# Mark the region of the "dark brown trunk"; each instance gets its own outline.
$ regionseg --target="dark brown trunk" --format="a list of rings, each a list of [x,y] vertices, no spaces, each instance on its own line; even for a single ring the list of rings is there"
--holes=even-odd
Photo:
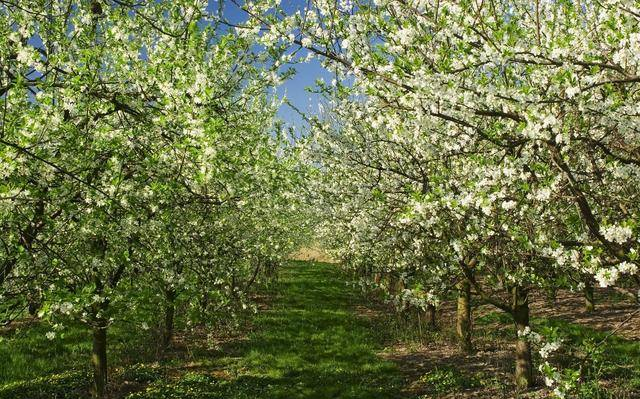
[[[106,397],[107,383],[107,324],[105,320],[99,320],[93,329],[93,338],[92,363],[94,375],[93,388],[93,393],[95,398],[101,399]]]
[[[433,330],[437,330],[437,311],[436,306],[432,304],[428,304],[427,307],[428,323],[428,327]]]
[[[405,286],[404,281],[400,278],[396,278],[395,280],[395,284],[393,292],[397,295],[402,293],[405,288]]]
[[[40,307],[40,302],[33,298],[30,298],[28,302],[28,311],[29,315],[33,317],[37,316],[39,310],[41,306]]]
[[[107,336],[108,318],[106,315],[109,305],[109,301],[102,297],[104,290],[104,282],[96,275],[95,280],[95,294],[101,298],[92,305],[92,324],[93,340],[91,360],[93,371],[93,397],[101,399],[106,397],[108,368],[107,363]],[[98,249],[104,256],[104,242],[97,242]]]
[[[173,338],[174,330],[175,306],[176,293],[175,289],[169,289],[165,291],[165,318],[163,335],[162,340],[162,344],[165,349],[169,347]]]
[[[550,287],[545,291],[546,293],[546,297],[547,305],[552,307],[557,305],[557,289],[554,287]]]
[[[530,388],[533,384],[533,368],[530,343],[528,337],[520,335],[529,327],[530,321],[528,297],[525,291],[518,286],[513,289],[513,311],[512,315],[516,326],[516,330],[518,334],[516,345],[515,374],[515,380],[517,388],[521,390]]]
[[[468,353],[473,350],[472,339],[471,308],[471,295],[469,282],[466,279],[458,284],[457,318],[456,329],[460,348],[464,353]]]
[[[584,288],[583,293],[584,291],[585,307],[585,311],[589,313],[593,312],[595,309],[594,290],[592,282],[590,278],[586,277],[584,280]]]
[[[208,292],[204,292],[199,302],[200,302],[200,309],[203,314],[207,312],[208,311],[209,303],[209,297]]]
[[[395,289],[396,289],[397,284],[397,280],[396,277],[390,274],[388,274],[387,277],[387,289],[389,294],[391,295],[395,295],[396,293]]]

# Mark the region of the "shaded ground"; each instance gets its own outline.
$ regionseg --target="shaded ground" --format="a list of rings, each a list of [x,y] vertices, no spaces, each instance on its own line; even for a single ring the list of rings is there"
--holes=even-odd
[[[364,301],[357,291],[345,283],[344,277],[335,265],[306,262],[291,262],[281,272],[277,281],[255,298],[259,303],[257,314],[232,330],[209,331],[203,328],[192,328],[186,333],[179,333],[171,350],[159,357],[154,348],[154,336],[142,336],[144,332],[110,330],[111,364],[110,398],[147,399],[253,398],[286,399],[318,398],[385,399],[409,397],[401,391],[406,383],[398,365],[380,356],[386,336],[378,331],[372,319],[358,317],[354,309]],[[52,341],[43,338],[48,326],[35,324],[18,332],[4,332],[11,345],[4,354],[7,367],[21,366],[20,373],[4,372],[5,379],[12,378],[14,382],[0,383],[0,399],[87,398],[90,378],[87,367],[90,342],[87,332],[80,327],[70,330],[65,338]],[[37,360],[36,368],[30,368],[29,362]],[[28,353],[30,348],[39,348],[37,353]]]
[[[476,351],[470,355],[460,354],[455,339],[455,311],[453,302],[446,302],[439,311],[439,327],[437,331],[428,331],[426,325],[418,326],[416,312],[400,316],[393,315],[387,306],[380,303],[375,307],[363,308],[359,310],[363,317],[372,318],[398,332],[395,342],[382,355],[399,364],[408,380],[405,392],[427,398],[545,398],[551,396],[542,381],[538,380],[538,386],[527,392],[517,393],[512,382],[513,369],[514,329],[511,321],[507,316],[488,305],[478,306],[474,311],[474,344]],[[572,345],[587,342],[599,342],[606,338],[606,343],[598,369],[601,379],[591,393],[583,394],[583,398],[640,398],[640,315],[629,318],[638,307],[605,290],[600,290],[595,294],[598,301],[596,312],[590,313],[584,311],[584,300],[580,294],[560,291],[555,303],[539,297],[534,297],[531,305],[533,330],[553,328],[560,330],[567,343]],[[579,358],[581,352],[560,354],[564,358],[556,359],[557,363],[566,364]],[[615,329],[616,335],[608,336]]]
[[[533,310],[532,314],[536,317],[555,318],[569,322],[587,326],[596,330],[606,332],[616,329],[616,335],[632,340],[640,340],[640,314],[633,315],[628,321],[627,319],[638,307],[625,298],[621,298],[613,289],[605,289],[595,288],[596,311],[589,313],[584,310],[584,297],[579,293],[574,293],[567,291],[561,291],[553,304],[539,296],[533,298],[531,307]]]
[[[188,332],[178,334],[171,351],[160,357],[153,343],[158,339],[152,333],[116,328],[110,329],[111,399],[287,398],[363,398],[545,398],[549,393],[542,386],[522,394],[517,394],[512,383],[514,329],[508,317],[489,306],[480,306],[474,311],[475,353],[465,356],[457,348],[453,331],[455,316],[452,302],[446,302],[440,310],[438,330],[428,329],[424,314],[412,313],[399,314],[379,300],[369,300],[350,285],[335,265],[306,262],[292,262],[280,272],[279,278],[254,298],[258,303],[258,313],[248,318],[226,323],[227,327],[213,331],[202,328],[190,328]],[[0,399],[76,399],[88,397],[89,375],[87,371],[90,336],[83,328],[70,327],[63,337],[49,342],[44,335],[51,328],[34,321],[25,321],[0,334]],[[555,304],[541,298],[533,298],[532,311],[534,328],[559,328],[570,342],[599,341],[623,322],[634,306],[604,291],[598,291],[598,310],[592,314],[584,313],[582,296],[566,292],[560,293]],[[636,317],[620,328],[617,335],[608,338],[599,373],[602,385],[613,395],[585,394],[582,398],[640,398],[640,318]]]
[[[190,364],[191,371],[195,370],[200,374],[193,382],[194,374],[185,374],[175,381],[161,381],[149,386],[146,393],[131,396],[131,398],[154,398],[158,397],[185,398],[323,398],[396,398],[407,397],[400,392],[404,382],[398,367],[393,363],[376,355],[382,348],[382,338],[375,334],[370,320],[357,317],[352,310],[361,298],[347,286],[335,266],[305,262],[293,262],[281,272],[277,285],[270,294],[268,306],[263,305],[253,321],[250,332],[244,337],[217,345],[216,354],[196,357]],[[193,396],[189,390],[200,392]],[[180,371],[184,372],[185,366],[179,366]]]
[[[334,266],[299,262],[295,262],[280,273],[278,286],[273,293],[275,297],[269,308],[260,312],[254,321],[252,330],[245,341],[235,342],[220,350],[224,353],[232,353],[230,358],[221,360],[227,369],[235,369],[237,377],[224,387],[226,398],[244,397],[277,398],[399,398],[402,381],[398,368],[392,363],[377,356],[376,352],[380,350],[382,342],[372,331],[370,321],[356,317],[352,309],[360,298],[354,291],[347,286]]]

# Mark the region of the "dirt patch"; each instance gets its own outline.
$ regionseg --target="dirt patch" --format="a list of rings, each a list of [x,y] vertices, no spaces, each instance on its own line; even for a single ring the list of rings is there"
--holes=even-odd
[[[118,382],[111,382],[108,393],[107,394],[107,398],[112,399],[117,399],[124,398],[132,393],[141,391],[146,388],[150,384],[131,381],[120,381]],[[87,391],[87,397],[91,397],[91,393]]]
[[[393,347],[390,352],[383,354],[384,357],[393,361],[400,365],[402,370],[410,382],[405,389],[406,393],[412,396],[417,396],[451,398],[512,398],[515,388],[511,382],[512,354],[509,347],[493,348],[478,351],[470,355],[461,354],[456,346],[448,342],[441,342],[436,347],[431,345],[414,349],[399,344]],[[430,375],[442,379],[441,375],[459,378],[461,382],[454,382],[455,386],[448,387],[444,384],[444,388],[452,388],[450,392],[438,392],[438,385],[429,383],[425,377]],[[520,395],[524,398],[541,397],[545,394],[537,389]],[[447,382],[438,381],[442,384]]]
[[[616,296],[614,291],[607,289],[595,289],[596,312],[585,312],[584,297],[579,293],[574,293],[567,291],[559,292],[554,303],[540,295],[533,296],[531,304],[532,314],[535,317],[555,318],[590,327],[596,330],[606,332],[616,330],[616,335],[631,340],[640,340],[640,313],[628,319],[639,307],[627,299],[615,300]]]
[[[315,246],[311,246],[309,247],[304,247],[295,252],[288,257],[292,260],[303,261],[307,261],[329,263],[339,263],[330,256],[327,252],[320,248]]]
[[[0,336],[8,336],[14,333],[16,330],[29,328],[37,325],[41,323],[41,320],[36,317],[29,316],[24,318],[15,320],[11,320],[6,324],[0,324]]]
[[[359,305],[354,306],[354,313],[358,316],[366,318],[379,318],[383,316],[385,312],[382,307],[370,307]]]
[[[548,392],[540,387],[515,395],[516,389],[513,380],[514,363],[513,359],[514,343],[508,339],[487,339],[482,331],[477,331],[474,343],[475,351],[471,354],[462,354],[452,335],[455,314],[445,310],[439,316],[439,332],[427,336],[423,343],[414,343],[396,342],[381,353],[382,357],[394,361],[399,366],[409,382],[404,390],[409,397],[440,398],[539,398],[547,397]],[[487,329],[501,326],[482,326]]]

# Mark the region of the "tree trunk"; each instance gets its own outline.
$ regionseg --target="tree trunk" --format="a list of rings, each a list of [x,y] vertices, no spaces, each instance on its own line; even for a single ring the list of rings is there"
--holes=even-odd
[[[401,294],[405,288],[405,285],[404,280],[400,279],[402,278],[397,277],[395,280],[395,285],[394,290],[393,290],[396,295]]]
[[[29,315],[33,317],[37,316],[38,312],[41,307],[41,306],[40,302],[35,298],[31,297],[28,300],[28,311]]]
[[[473,350],[472,339],[471,308],[471,299],[470,286],[469,282],[465,279],[458,284],[457,318],[456,329],[460,348],[464,353],[468,353]]]
[[[428,314],[428,327],[433,330],[437,330],[437,311],[436,306],[432,304],[428,304],[427,310]]]
[[[548,306],[552,307],[556,306],[557,302],[557,289],[554,287],[550,287],[545,290],[547,303]]]
[[[513,311],[512,315],[516,326],[516,330],[518,334],[516,345],[515,383],[518,389],[527,389],[533,385],[533,369],[530,343],[527,336],[519,336],[530,325],[528,297],[522,288],[516,286],[513,290]]]
[[[586,277],[584,280],[584,291],[585,307],[585,311],[589,313],[593,312],[595,309],[594,290],[592,282],[590,278]]]
[[[174,331],[175,302],[176,297],[176,293],[175,289],[166,289],[165,292],[165,298],[166,302],[165,307],[165,318],[163,335],[162,340],[162,344],[164,349],[168,348],[171,343],[173,337]]]
[[[93,327],[93,337],[92,364],[94,373],[93,392],[95,398],[101,399],[106,397],[107,379],[107,325],[106,320],[99,320],[96,326]]]
[[[92,316],[93,341],[91,361],[94,375],[93,382],[93,397],[101,399],[106,397],[108,368],[107,367],[107,337],[108,319],[106,315],[109,306],[109,302],[106,298],[101,298],[98,302],[94,303],[92,307]],[[102,281],[97,277],[95,278],[96,290],[96,295],[102,297],[104,290],[104,286]]]
[[[395,276],[388,274],[387,277],[387,291],[391,296],[395,295],[395,290],[397,282]]]
[[[205,291],[199,299],[200,310],[203,314],[207,312],[209,303],[209,296],[208,292]]]

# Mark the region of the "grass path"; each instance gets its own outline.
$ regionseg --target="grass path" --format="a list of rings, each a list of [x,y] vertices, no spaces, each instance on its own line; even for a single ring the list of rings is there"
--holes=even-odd
[[[477,333],[484,331],[484,342],[479,333],[475,343],[486,348],[472,356],[461,356],[452,342],[444,340],[442,347],[435,347],[433,341],[416,352],[399,352],[395,358],[416,373],[403,376],[396,364],[377,355],[381,352],[393,326],[356,315],[356,309],[366,304],[357,289],[347,286],[341,272],[334,266],[309,262],[292,262],[281,270],[280,279],[267,294],[269,301],[267,309],[261,310],[252,321],[252,327],[245,340],[233,341],[213,354],[203,354],[200,358],[209,359],[203,374],[184,376],[169,389],[166,385],[158,389],[159,395],[136,396],[129,399],[199,399],[206,398],[243,399],[266,398],[271,399],[344,398],[357,399],[409,398],[408,394],[402,392],[407,378],[412,380],[411,391],[423,397],[463,397],[502,398],[513,397],[511,345],[514,333],[510,321],[502,314],[493,310],[476,319]],[[611,339],[608,364],[627,364],[637,371],[637,342]],[[534,319],[534,325],[562,326],[562,330],[582,339],[592,336],[599,342],[605,333],[595,333],[590,329],[574,324],[542,318]],[[636,371],[626,370],[624,377],[617,370],[614,376],[627,378],[627,392],[636,392]],[[227,378],[200,378],[213,370],[227,372]],[[528,397],[547,397],[543,392],[533,391]],[[587,398],[597,397],[586,393]],[[445,325],[451,321],[440,320]]]
[[[228,359],[227,367],[237,368],[238,377],[218,387],[221,397],[230,398],[364,398],[401,398],[402,376],[394,364],[379,357],[375,353],[382,348],[383,340],[369,321],[359,317],[353,312],[360,299],[355,289],[346,286],[337,269],[330,265],[307,262],[293,262],[282,270],[269,307],[258,314],[248,339],[224,350],[231,350],[233,357]]]
[[[252,318],[242,338],[223,341],[218,348],[209,348],[205,339],[186,334],[175,354],[155,363],[152,340],[137,330],[111,329],[110,333],[111,397],[133,399],[286,399],[318,398],[371,399],[402,398],[403,377],[395,364],[378,356],[385,342],[385,330],[375,326],[369,318],[356,316],[356,307],[364,303],[357,290],[346,285],[342,273],[333,265],[309,262],[291,262],[282,269],[278,279],[264,295],[269,303]],[[89,381],[87,354],[90,347],[90,338],[87,331],[80,326],[68,329],[64,338],[50,341],[44,337],[49,328],[46,324],[36,324],[13,334],[12,340],[0,344],[0,399],[48,399],[53,398],[76,399],[87,398]]]

